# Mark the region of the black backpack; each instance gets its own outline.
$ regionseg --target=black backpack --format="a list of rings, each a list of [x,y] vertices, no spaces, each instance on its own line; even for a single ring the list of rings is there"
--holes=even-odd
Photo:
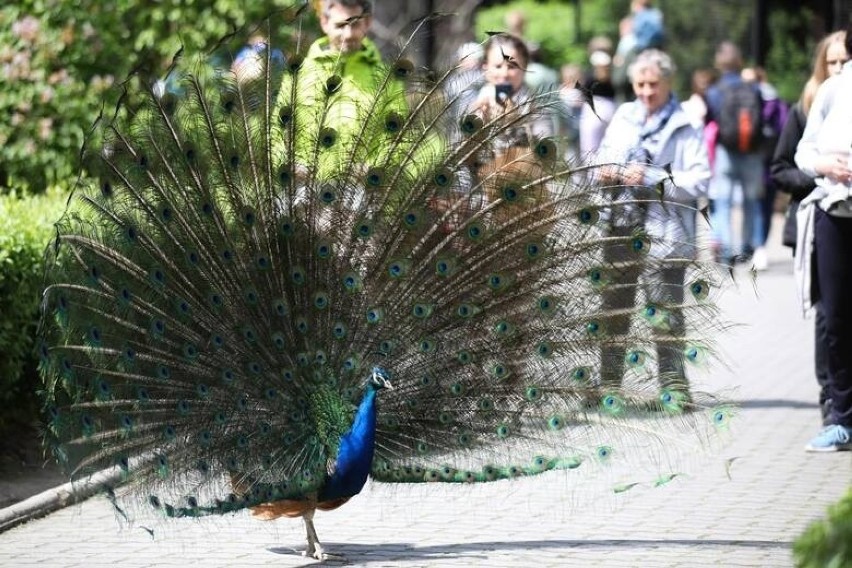
[[[762,150],[763,135],[762,114],[762,101],[757,88],[753,85],[743,82],[721,86],[722,102],[719,115],[716,119],[719,129],[718,140],[728,150],[741,153],[752,153]]]

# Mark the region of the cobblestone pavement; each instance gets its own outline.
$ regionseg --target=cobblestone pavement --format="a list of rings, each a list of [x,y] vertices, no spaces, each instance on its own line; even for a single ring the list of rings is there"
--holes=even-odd
[[[711,390],[735,387],[733,398],[741,404],[731,444],[695,472],[657,488],[640,486],[618,496],[575,481],[571,472],[472,487],[388,486],[372,485],[343,508],[316,516],[317,529],[328,550],[346,555],[351,565],[375,567],[466,566],[671,567],[791,567],[790,546],[795,537],[852,483],[852,452],[811,456],[802,447],[820,426],[812,367],[812,320],[804,320],[797,309],[788,252],[773,248],[771,270],[761,273],[754,287],[742,271],[739,287],[724,294],[722,305],[726,319],[743,323],[720,338],[720,348],[728,367],[716,365],[702,379]],[[314,564],[298,555],[304,544],[304,531],[299,520],[255,521],[245,514],[210,520],[140,521],[130,526],[119,521],[106,499],[95,498],[0,534],[0,566],[120,566],[130,568],[195,564],[226,567],[273,566],[286,568]]]

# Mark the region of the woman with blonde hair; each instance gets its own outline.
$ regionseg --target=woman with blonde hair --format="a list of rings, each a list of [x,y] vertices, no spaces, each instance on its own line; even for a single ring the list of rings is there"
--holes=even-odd
[[[839,74],[843,64],[848,60],[850,55],[846,51],[845,44],[846,32],[841,30],[828,35],[819,42],[816,49],[813,71],[803,90],[800,100],[805,117],[809,111],[814,98],[819,87],[828,77]]]
[[[807,116],[819,87],[828,77],[839,74],[843,65],[849,58],[844,44],[846,36],[846,31],[837,31],[823,38],[816,47],[813,71],[803,90],[799,100],[791,109],[778,141],[770,168],[772,180],[780,190],[791,194],[791,200],[786,215],[782,238],[785,245],[795,249],[797,228],[796,215],[800,203],[816,186],[815,179],[799,169],[796,165],[794,159],[797,146],[804,132]],[[820,304],[815,303],[815,374],[820,387],[819,400],[823,423],[828,419],[829,397],[827,390],[827,347],[825,337],[825,323]]]

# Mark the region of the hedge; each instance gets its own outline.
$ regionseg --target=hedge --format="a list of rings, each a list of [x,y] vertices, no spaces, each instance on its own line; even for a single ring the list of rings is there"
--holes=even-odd
[[[45,249],[54,234],[54,224],[64,209],[67,196],[54,190],[37,196],[0,195],[0,404],[3,410],[0,414],[0,437],[12,431],[17,426],[31,422],[37,417],[38,401],[36,394],[38,388],[37,359],[33,352],[39,316],[39,305],[43,280],[43,265]]]

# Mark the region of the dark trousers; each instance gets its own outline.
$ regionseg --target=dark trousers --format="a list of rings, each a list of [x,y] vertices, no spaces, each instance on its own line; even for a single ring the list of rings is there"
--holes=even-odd
[[[827,394],[831,400],[828,423],[852,427],[852,218],[835,217],[817,209],[814,224],[817,285],[825,323],[825,335],[827,351]]]
[[[825,321],[821,305],[818,301],[815,305],[815,322],[814,331],[815,373],[817,382],[819,386],[819,403],[824,425],[829,425],[830,401],[831,399],[828,392],[828,354]]]
[[[621,385],[626,365],[625,359],[627,346],[616,339],[629,335],[632,319],[642,311],[637,302],[641,297],[640,289],[644,290],[644,300],[664,308],[668,314],[664,325],[652,330],[656,351],[659,382],[661,387],[687,392],[688,388],[683,354],[685,329],[684,314],[680,307],[684,300],[685,267],[679,266],[668,266],[652,270],[642,262],[636,262],[641,257],[632,249],[630,238],[634,228],[613,226],[608,236],[625,239],[609,245],[604,249],[604,259],[611,280],[603,292],[602,307],[605,312],[614,312],[620,315],[607,317],[606,334],[617,340],[611,343],[604,341],[601,356],[601,381],[604,386],[617,387]]]

